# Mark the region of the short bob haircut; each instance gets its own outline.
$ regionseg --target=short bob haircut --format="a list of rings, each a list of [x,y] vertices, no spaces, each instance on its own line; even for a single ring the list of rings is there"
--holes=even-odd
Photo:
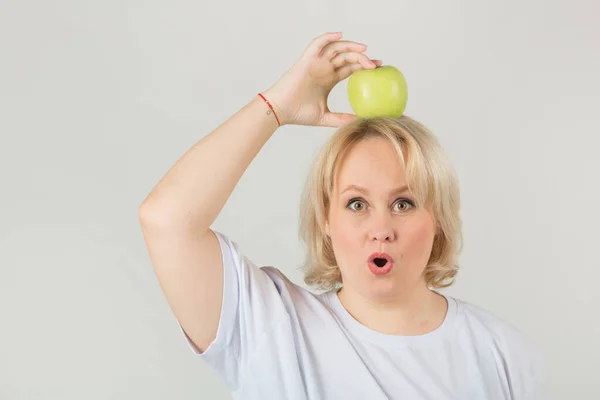
[[[462,222],[459,214],[460,200],[457,176],[446,155],[434,135],[424,125],[405,115],[398,118],[385,117],[365,118],[357,118],[338,129],[317,155],[306,181],[300,203],[299,235],[307,250],[306,258],[302,266],[304,270],[304,283],[318,289],[329,290],[341,287],[342,279],[332,247],[331,240],[325,232],[325,223],[329,210],[336,170],[346,153],[353,145],[362,140],[375,137],[388,139],[396,149],[400,160],[405,167],[407,183],[410,192],[415,198],[417,207],[425,207],[431,211],[437,227],[430,257],[424,271],[425,282],[428,288],[438,289],[450,286],[454,283],[458,270],[457,258],[463,247]]]

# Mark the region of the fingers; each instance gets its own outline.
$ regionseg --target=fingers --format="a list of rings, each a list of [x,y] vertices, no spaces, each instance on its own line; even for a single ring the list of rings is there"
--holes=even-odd
[[[353,73],[358,70],[365,69],[361,63],[348,63],[340,67],[335,70],[339,81],[342,81],[347,78]],[[376,67],[382,66],[382,60],[370,60],[373,61]]]
[[[376,65],[372,62],[370,58],[363,53],[351,52],[347,52],[345,53],[341,53],[335,56],[331,61],[331,63],[335,69],[339,68],[349,63],[359,63],[366,69],[375,68]]]
[[[324,115],[319,125],[320,126],[337,128],[342,126],[358,117],[354,114],[340,113],[336,113],[328,112],[324,114]]]
[[[340,53],[353,52],[363,52],[366,50],[367,46],[361,43],[350,41],[343,41],[339,40],[337,41],[331,42],[324,46],[319,54],[327,60],[330,60]]]
[[[342,81],[352,75],[352,73],[353,73],[358,70],[363,69],[362,65],[357,63],[352,63],[350,64],[345,65],[342,67],[337,69],[336,71],[338,78],[339,81]]]
[[[341,38],[342,34],[341,32],[328,32],[330,33],[325,33],[313,39],[313,40],[307,48],[307,52],[312,55],[315,56],[319,55],[322,49],[328,44]]]

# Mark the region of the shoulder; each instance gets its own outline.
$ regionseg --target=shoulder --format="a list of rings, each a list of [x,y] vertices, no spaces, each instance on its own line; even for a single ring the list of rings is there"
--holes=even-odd
[[[263,266],[259,268],[263,273],[267,275],[280,295],[284,298],[288,298],[294,304],[299,305],[304,302],[316,302],[322,304],[324,296],[314,293],[309,289],[293,281],[280,270],[280,269],[273,266]]]
[[[461,322],[464,328],[469,331],[485,337],[497,344],[512,345],[524,345],[531,344],[530,338],[526,335],[512,323],[489,310],[475,304],[459,299],[455,299],[460,309],[461,318]]]
[[[473,303],[460,299],[455,299],[461,309],[462,313],[463,322],[468,328],[487,331],[493,337],[498,338],[502,337],[501,334],[505,333],[512,334],[517,333],[516,327],[512,324],[491,311]]]
[[[530,338],[526,335],[512,323],[489,310],[475,304],[460,299],[456,299],[460,312],[461,319],[460,323],[463,330],[480,339],[484,339],[500,349],[509,350],[520,347],[530,348],[532,345]]]
[[[512,323],[492,312],[482,307],[460,299],[455,299],[460,309],[460,330],[462,334],[467,336],[471,342],[494,355],[506,368],[508,375],[517,375],[525,379],[542,379],[545,375],[545,363],[542,355],[530,336],[526,334]]]
[[[223,257],[223,261],[227,270],[234,271],[233,277],[237,279],[240,285],[239,289],[243,296],[252,297],[265,297],[268,293],[271,301],[264,301],[264,306],[275,307],[272,302],[274,296],[285,300],[286,309],[294,308],[296,304],[308,301],[322,303],[322,297],[313,293],[308,289],[293,281],[278,268],[270,265],[264,266],[259,266],[249,258],[239,243],[228,236],[218,231],[214,231],[220,243]]]

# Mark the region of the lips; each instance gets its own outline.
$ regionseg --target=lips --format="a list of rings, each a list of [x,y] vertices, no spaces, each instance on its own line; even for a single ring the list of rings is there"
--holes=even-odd
[[[391,264],[395,261],[393,259],[389,254],[385,253],[373,253],[368,259],[367,261],[374,264],[378,267],[383,267],[387,265],[388,263]]]
[[[373,275],[382,277],[388,275],[394,267],[394,260],[389,254],[385,253],[373,253],[368,259],[367,264],[370,271]]]

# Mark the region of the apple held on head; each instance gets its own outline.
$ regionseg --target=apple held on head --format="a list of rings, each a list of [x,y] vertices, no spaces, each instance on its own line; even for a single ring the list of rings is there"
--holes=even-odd
[[[347,86],[348,98],[354,113],[359,117],[366,118],[370,118],[379,116],[400,117],[403,113],[406,107],[407,101],[407,84],[404,76],[398,69],[393,66],[388,65],[370,69],[365,69],[356,71],[351,75]]]

